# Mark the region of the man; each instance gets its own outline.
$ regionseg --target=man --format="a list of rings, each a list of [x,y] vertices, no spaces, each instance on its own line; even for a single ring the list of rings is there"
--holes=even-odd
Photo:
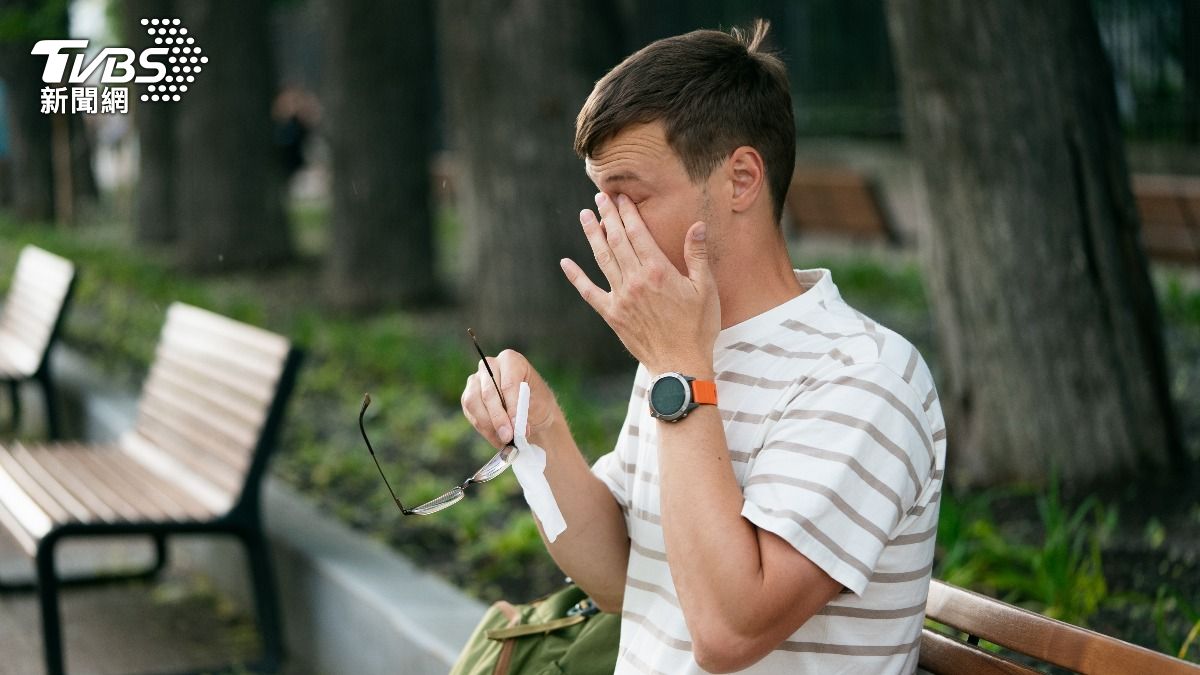
[[[597,83],[577,119],[576,146],[597,189],[596,210],[582,210],[579,221],[611,290],[603,291],[572,260],[561,261],[565,276],[640,362],[627,415],[615,449],[589,469],[549,388],[525,358],[510,350],[489,361],[510,403],[522,380],[531,386],[528,439],[548,452],[546,473],[568,527],[548,548],[557,563],[606,610],[623,613],[618,672],[898,673],[914,671],[932,562],[945,449],[943,420],[930,373],[913,345],[844,304],[827,270],[792,270],[779,220],[794,162],[794,125],[786,75],[780,60],[759,50],[768,26],[760,22],[751,34],[700,31],[655,42],[626,59]],[[478,431],[497,448],[513,437],[512,412],[504,409],[481,364],[462,395],[463,411]]]

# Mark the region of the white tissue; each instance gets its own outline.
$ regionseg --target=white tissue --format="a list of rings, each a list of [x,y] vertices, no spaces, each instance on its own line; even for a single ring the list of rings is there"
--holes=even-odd
[[[514,473],[523,490],[525,498],[534,514],[540,522],[547,539],[552,543],[566,528],[566,524],[544,473],[546,465],[546,454],[543,449],[530,443],[525,436],[528,419],[530,389],[526,382],[521,381],[514,427],[514,443],[518,449],[517,456],[512,465]]]

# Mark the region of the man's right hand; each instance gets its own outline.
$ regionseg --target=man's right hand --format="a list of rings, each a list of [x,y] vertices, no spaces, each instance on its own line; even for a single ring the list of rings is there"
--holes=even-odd
[[[526,381],[530,388],[530,407],[526,436],[532,443],[545,449],[548,456],[545,474],[569,528],[553,544],[543,537],[549,552],[564,573],[576,580],[605,611],[620,611],[630,547],[624,516],[611,492],[591,471],[571,434],[562,411],[550,389],[524,356],[510,349],[486,359],[503,393],[506,409],[481,360],[476,372],[468,377],[461,401],[464,414],[477,431],[495,447],[499,448],[511,441],[520,383]]]
[[[500,448],[512,441],[514,432],[512,428],[521,381],[528,382],[530,389],[530,405],[528,427],[524,434],[536,444],[539,433],[548,430],[563,414],[548,386],[523,355],[511,349],[487,359],[508,409],[503,404],[482,361],[478,365],[477,371],[468,377],[460,402],[465,416],[473,426],[493,447]]]

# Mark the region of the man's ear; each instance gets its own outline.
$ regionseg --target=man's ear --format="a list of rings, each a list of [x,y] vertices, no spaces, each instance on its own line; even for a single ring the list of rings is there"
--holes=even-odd
[[[732,184],[731,207],[734,212],[744,212],[750,209],[764,193],[765,179],[765,167],[762,157],[752,146],[740,146],[733,151],[726,162],[727,174]]]

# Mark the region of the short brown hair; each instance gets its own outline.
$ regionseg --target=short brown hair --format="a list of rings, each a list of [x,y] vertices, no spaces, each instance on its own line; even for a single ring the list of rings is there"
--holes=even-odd
[[[664,124],[667,143],[678,154],[693,183],[708,177],[716,166],[742,145],[752,146],[762,155],[776,220],[780,217],[795,163],[795,128],[788,79],[779,57],[761,50],[770,22],[757,20],[750,31],[734,29],[729,33],[705,29],[655,41],[628,57],[599,80],[577,117],[574,149],[582,159],[591,156],[599,146],[631,125],[658,121]]]

